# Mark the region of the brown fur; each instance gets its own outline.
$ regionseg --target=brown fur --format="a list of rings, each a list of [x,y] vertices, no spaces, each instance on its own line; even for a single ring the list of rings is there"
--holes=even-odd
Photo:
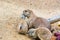
[[[17,32],[19,33],[26,34],[28,31],[28,26],[26,22],[22,19],[21,18],[17,25]],[[22,26],[22,27],[21,28],[21,26]]]
[[[51,31],[47,28],[45,27],[38,27],[40,28],[33,29],[29,29],[28,34],[30,37],[34,38],[38,37],[40,39],[46,40],[50,40],[52,35]]]
[[[34,14],[32,10],[26,9],[28,10],[24,10],[23,13],[25,16],[28,12],[29,13],[29,17],[27,14],[28,18],[27,16],[28,22],[27,20],[29,27],[30,28],[35,27],[33,28],[43,27],[41,26],[46,27],[51,30],[50,24],[46,19],[38,17],[35,15]]]
[[[41,27],[37,29],[37,33],[38,37],[44,40],[51,40],[52,32],[51,34],[50,30],[44,27]]]
[[[31,26],[35,28],[42,27],[46,27],[50,30],[51,30],[51,26],[49,22],[45,19],[43,18],[37,17],[34,21],[29,24]]]

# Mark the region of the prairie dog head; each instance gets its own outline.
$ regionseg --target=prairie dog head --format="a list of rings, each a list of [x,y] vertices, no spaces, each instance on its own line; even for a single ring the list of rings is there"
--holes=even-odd
[[[28,30],[28,26],[26,22],[24,20],[20,20],[19,24],[18,22],[17,30],[19,33],[26,34]]]
[[[28,18],[32,15],[33,15],[33,11],[28,9],[23,11],[23,15]]]

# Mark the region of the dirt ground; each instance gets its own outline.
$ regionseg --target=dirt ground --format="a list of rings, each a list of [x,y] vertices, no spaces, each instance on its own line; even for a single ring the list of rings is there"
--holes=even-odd
[[[60,0],[0,0],[0,40],[32,40],[32,39],[27,37],[27,36],[19,34],[17,32],[15,28],[17,23],[17,21],[20,17],[22,13],[23,10],[26,9],[30,9],[39,17],[43,17],[47,19],[53,16],[60,14]],[[56,25],[56,24],[55,23],[55,25]]]

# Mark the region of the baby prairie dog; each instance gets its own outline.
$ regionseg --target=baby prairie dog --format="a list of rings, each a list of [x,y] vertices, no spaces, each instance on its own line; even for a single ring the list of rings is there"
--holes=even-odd
[[[28,33],[28,37],[29,36],[33,38],[36,38],[37,37],[41,39],[42,40],[50,40],[52,35],[52,34],[48,28],[44,27],[38,27],[40,28],[33,29],[29,29]]]
[[[33,38],[36,38],[37,37],[41,39],[42,40],[50,40],[52,35],[52,34],[48,28],[44,27],[40,27],[35,29],[31,29],[28,31],[28,35]]]
[[[20,20],[17,25],[17,32],[22,34],[26,34],[28,31],[28,26],[25,20],[21,19]]]

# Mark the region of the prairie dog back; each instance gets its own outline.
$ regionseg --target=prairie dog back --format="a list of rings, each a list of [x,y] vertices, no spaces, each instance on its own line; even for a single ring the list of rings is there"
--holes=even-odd
[[[41,27],[45,27],[49,29],[50,31],[51,29],[50,21],[49,23],[46,19],[38,17],[30,24],[30,25],[36,28]]]

